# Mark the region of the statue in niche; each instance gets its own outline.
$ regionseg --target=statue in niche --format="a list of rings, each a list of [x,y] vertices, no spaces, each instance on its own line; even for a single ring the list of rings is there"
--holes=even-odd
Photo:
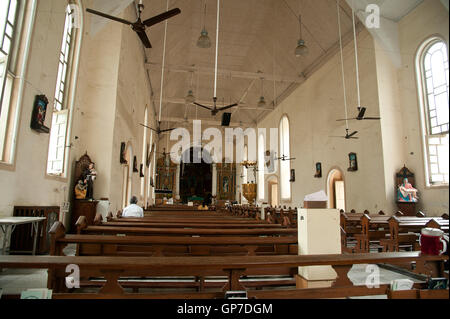
[[[84,198],[89,199],[93,199],[93,183],[97,176],[97,173],[95,169],[95,165],[94,163],[90,163],[88,167],[83,171],[82,175],[82,179],[87,188],[86,197]]]
[[[274,152],[267,150],[265,154],[265,164],[267,171],[268,174],[274,173],[275,171],[275,159]]]
[[[223,182],[223,193],[228,193],[229,191],[229,182],[227,177],[224,177]]]
[[[417,202],[418,200],[418,190],[413,187],[408,181],[408,178],[404,178],[402,184],[398,186],[397,197],[398,202]]]

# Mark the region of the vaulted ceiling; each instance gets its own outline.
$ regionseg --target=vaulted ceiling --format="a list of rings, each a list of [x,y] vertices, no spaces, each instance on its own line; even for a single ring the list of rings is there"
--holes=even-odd
[[[221,0],[218,65],[219,73],[217,92],[218,106],[238,102],[239,106],[232,109],[232,126],[254,126],[322,64],[339,51],[339,41],[336,0]],[[212,105],[214,85],[215,48],[217,0],[206,0],[207,10],[205,24],[212,43],[211,48],[205,49],[198,48],[196,44],[203,26],[204,0],[169,0],[169,9],[177,7],[181,9],[182,13],[168,21],[162,112],[163,128],[181,122],[186,116],[189,120],[201,119],[212,125],[220,125],[221,113],[213,117],[209,111],[184,102],[189,89],[193,90],[198,103]],[[161,72],[164,44],[164,23],[160,23],[146,31],[154,48],[146,50],[148,61],[146,66],[149,71],[154,98],[155,109],[158,113],[161,88]],[[351,9],[346,1],[340,1],[342,29],[344,43],[353,40]],[[145,19],[166,11],[167,0],[144,0],[145,9],[142,17]],[[298,13],[302,15],[303,37],[309,49],[309,54],[305,57],[296,57],[294,53],[299,37]],[[261,94],[265,97],[267,104],[263,109],[257,106]],[[105,0],[93,0],[93,9],[102,10],[97,4]],[[130,0],[118,1],[111,2],[126,3]],[[418,1],[414,0],[416,6]]]

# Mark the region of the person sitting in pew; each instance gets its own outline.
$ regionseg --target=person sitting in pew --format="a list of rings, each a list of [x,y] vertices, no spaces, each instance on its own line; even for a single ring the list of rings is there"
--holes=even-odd
[[[127,217],[140,218],[144,217],[144,213],[143,209],[139,206],[137,205],[138,201],[138,200],[136,196],[132,196],[130,200],[130,205],[124,208],[122,213],[122,217]]]

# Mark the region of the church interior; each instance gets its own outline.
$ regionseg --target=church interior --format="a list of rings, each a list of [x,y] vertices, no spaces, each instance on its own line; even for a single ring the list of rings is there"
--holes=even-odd
[[[449,0],[0,0],[0,299],[311,299],[316,298],[449,299],[448,280],[449,148]],[[128,215],[133,210],[143,216]]]

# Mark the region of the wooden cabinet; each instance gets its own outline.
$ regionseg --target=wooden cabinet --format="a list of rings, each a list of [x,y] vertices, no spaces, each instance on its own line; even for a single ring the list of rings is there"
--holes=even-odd
[[[74,200],[73,203],[71,218],[71,225],[70,232],[72,233],[76,233],[76,229],[75,224],[80,216],[85,216],[87,220],[88,225],[92,225],[96,214],[96,209],[98,202],[99,201],[93,200],[94,201],[86,200]]]

